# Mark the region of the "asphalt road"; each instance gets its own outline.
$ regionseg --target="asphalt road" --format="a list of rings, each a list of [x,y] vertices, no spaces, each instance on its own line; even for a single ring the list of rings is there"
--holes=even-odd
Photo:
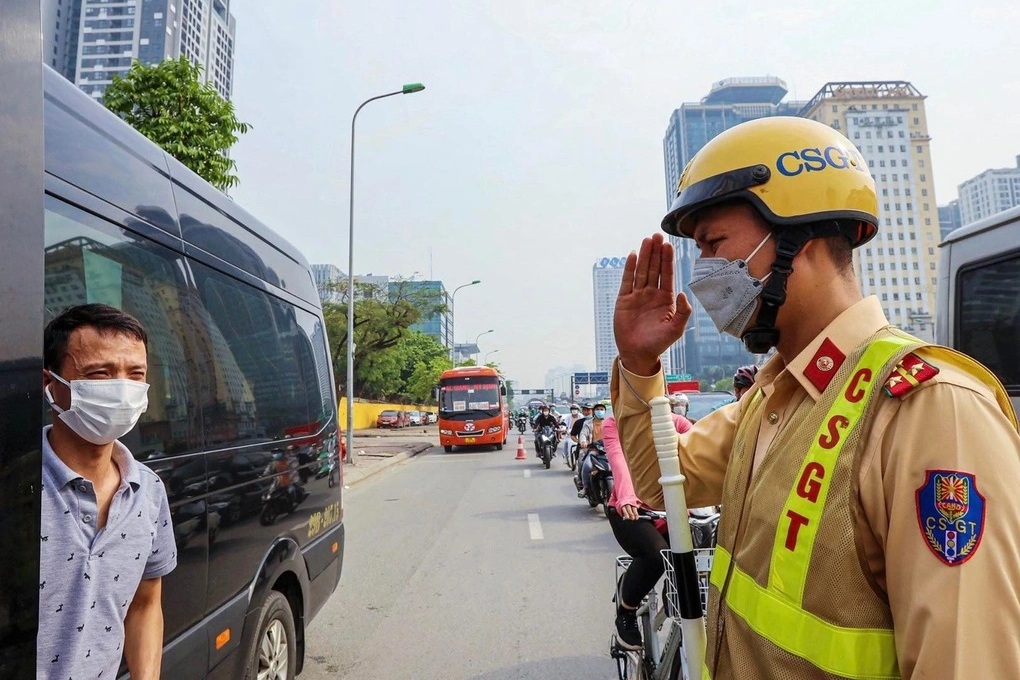
[[[562,457],[545,471],[526,436],[527,461],[516,461],[516,435],[503,451],[445,453],[437,446],[350,489],[345,497],[347,538],[345,564],[340,586],[308,629],[303,680],[422,680],[615,679],[615,663],[607,653],[613,626],[613,558],[621,552],[600,509],[592,510],[577,496]]]

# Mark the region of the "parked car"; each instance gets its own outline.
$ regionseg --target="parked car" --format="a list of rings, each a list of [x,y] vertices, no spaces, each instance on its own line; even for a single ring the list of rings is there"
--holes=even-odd
[[[376,424],[378,428],[396,428],[403,427],[403,419],[402,412],[394,410],[383,410],[377,417],[377,422]]]
[[[409,424],[415,426],[419,426],[424,424],[423,412],[415,410],[409,412]]]

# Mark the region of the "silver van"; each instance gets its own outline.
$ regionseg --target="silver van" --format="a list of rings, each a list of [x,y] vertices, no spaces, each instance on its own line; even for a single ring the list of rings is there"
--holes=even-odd
[[[936,329],[936,342],[959,350],[977,359],[997,375],[1009,394],[1015,408],[1020,409],[1020,206],[953,231],[941,244]]]

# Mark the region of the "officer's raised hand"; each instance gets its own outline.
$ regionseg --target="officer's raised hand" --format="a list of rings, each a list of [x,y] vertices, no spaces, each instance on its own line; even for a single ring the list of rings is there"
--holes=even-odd
[[[674,295],[673,247],[659,233],[643,240],[639,253],[631,253],[627,259],[614,313],[614,332],[620,359],[629,371],[642,375],[651,375],[657,371],[659,356],[681,337],[692,311],[691,305],[684,294]]]

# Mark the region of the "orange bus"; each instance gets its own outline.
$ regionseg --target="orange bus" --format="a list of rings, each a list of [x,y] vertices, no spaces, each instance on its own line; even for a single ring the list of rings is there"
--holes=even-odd
[[[454,446],[494,446],[500,451],[506,442],[509,429],[509,410],[506,401],[506,384],[504,378],[493,368],[482,366],[467,366],[447,370],[442,374],[439,384],[439,415],[438,424],[441,444],[446,452],[451,452]]]

